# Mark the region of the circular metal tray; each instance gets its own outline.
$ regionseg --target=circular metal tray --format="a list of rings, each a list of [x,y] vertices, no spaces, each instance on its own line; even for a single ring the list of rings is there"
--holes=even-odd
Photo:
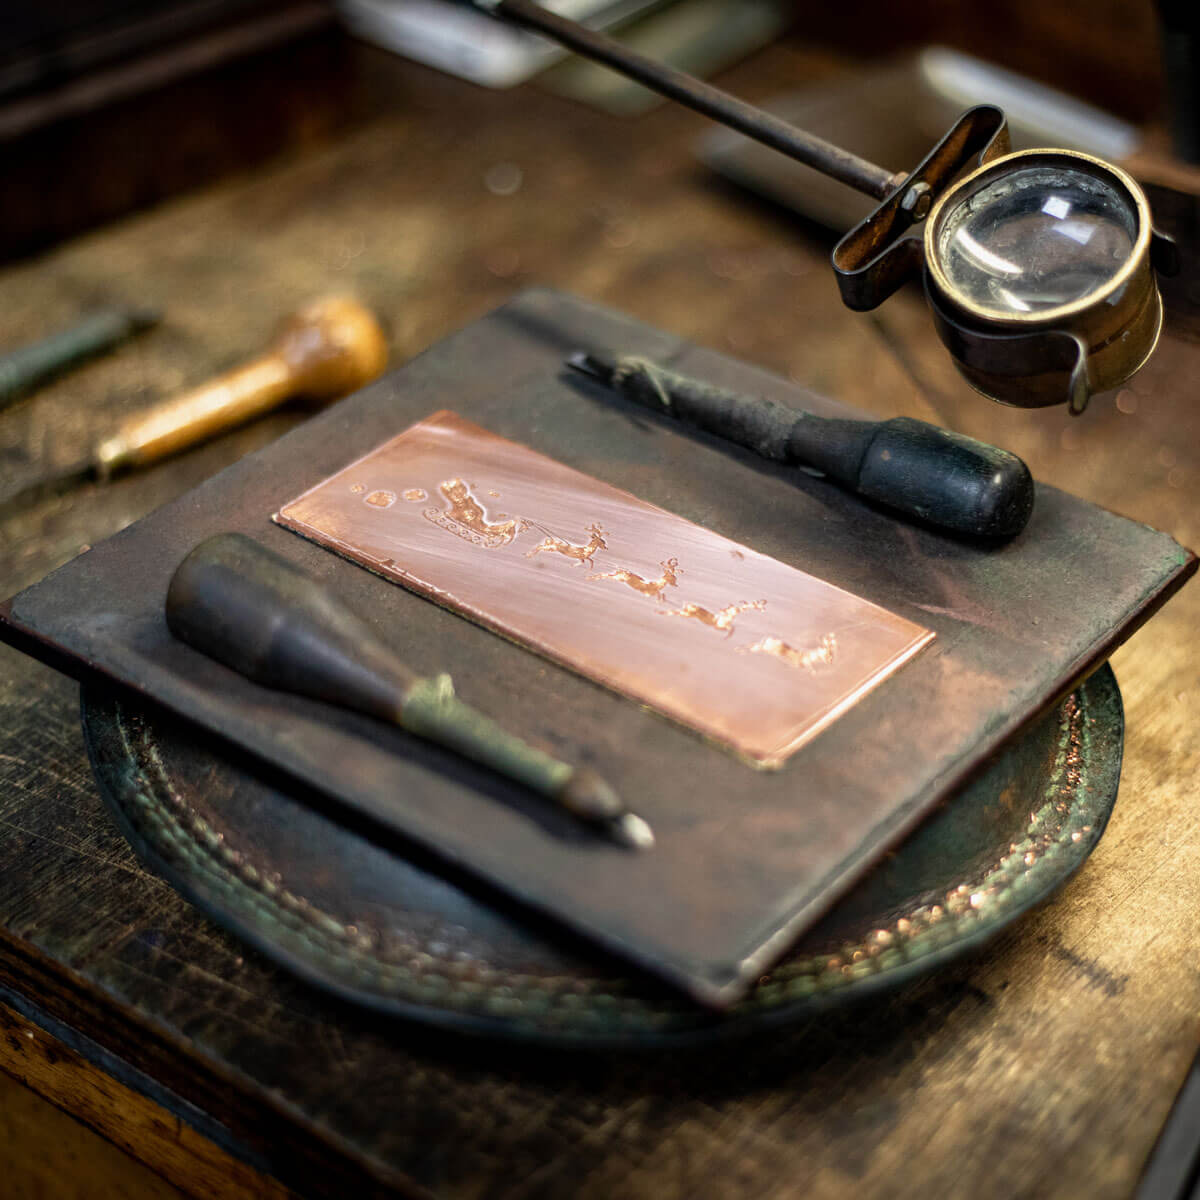
[[[384,836],[334,819],[316,796],[300,797],[242,761],[235,763],[190,725],[95,688],[83,690],[84,736],[106,800],[138,854],[204,912],[280,965],[320,987],[374,1009],[454,1029],[570,1045],[674,1044],[804,1019],[820,1011],[912,980],[976,948],[1062,884],[1097,844],[1116,799],[1123,743],[1123,712],[1116,680],[1106,665],[1019,738],[856,887],[729,1013],[713,1014],[559,931],[504,912],[479,894],[398,853]]]

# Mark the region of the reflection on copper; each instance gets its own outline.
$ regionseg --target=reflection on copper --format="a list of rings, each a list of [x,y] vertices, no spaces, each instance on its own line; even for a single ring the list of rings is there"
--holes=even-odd
[[[765,766],[776,766],[934,639],[932,632],[795,568],[737,544],[444,411],[421,422],[295,500],[277,514],[279,523],[501,634],[662,712]],[[373,504],[376,495],[401,496],[411,505]],[[504,513],[481,502],[480,496],[503,502]]]
[[[568,542],[552,534],[548,534],[543,542],[526,552],[526,557],[532,558],[541,553],[554,552],[572,560],[581,565],[591,565],[595,555],[599,550],[608,549],[603,528],[593,522],[586,531],[591,535],[586,543],[579,545]]]
[[[685,604],[682,608],[670,610],[660,610],[659,615],[681,617],[687,619],[695,619],[705,626],[724,633],[727,638],[732,636],[735,631],[735,620],[741,613],[749,611],[763,611],[766,607],[766,600],[759,600],[729,605],[715,613],[701,606],[691,603]]]

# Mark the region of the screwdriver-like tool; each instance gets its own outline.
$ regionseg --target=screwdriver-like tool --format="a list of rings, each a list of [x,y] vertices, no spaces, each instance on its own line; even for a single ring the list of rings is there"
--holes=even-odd
[[[997,542],[1013,538],[1025,527],[1034,509],[1035,489],[1029,469],[1019,457],[1005,450],[908,417],[881,421],[828,418],[784,406],[765,398],[740,395],[676,373],[645,358],[579,352],[566,360],[569,366],[600,381],[635,402],[747,448],[768,459],[815,470],[862,496],[913,518],[961,534]]]
[[[534,748],[456,698],[450,676],[420,677],[405,667],[354,613],[297,567],[245,535],[228,533],[206,539],[185,558],[169,583],[165,618],[172,633],[190,646],[265,687],[301,695],[392,723],[419,737],[434,741],[539,793],[624,846],[634,849],[648,849],[655,841],[648,823],[628,810],[612,788],[595,771],[566,764]]]
[[[0,409],[5,407],[39,386],[92,358],[107,352],[133,336],[156,325],[161,319],[161,311],[153,308],[107,307],[90,313],[72,326],[32,343],[0,354]]]
[[[17,477],[7,492],[0,487],[0,507],[62,491],[75,482],[91,478],[104,481],[120,470],[145,466],[259,416],[296,396],[331,400],[361,388],[381,374],[387,362],[387,341],[374,315],[358,301],[347,298],[325,298],[300,309],[283,322],[270,346],[258,357],[194,389],[123,421],[112,435],[98,442],[83,460],[31,481]]]

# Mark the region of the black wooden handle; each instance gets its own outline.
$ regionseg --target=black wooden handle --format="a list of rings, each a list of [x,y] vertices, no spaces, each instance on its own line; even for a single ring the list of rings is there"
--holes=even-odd
[[[180,564],[170,582],[164,610],[171,633],[197,650],[266,687],[303,695],[391,721],[397,720],[406,689],[416,681],[353,613],[291,563],[244,535],[225,532],[201,542]]]
[[[814,468],[859,494],[896,511],[935,526],[980,539],[1007,540],[1023,530],[1033,510],[1036,488],[1027,466],[1019,457],[997,447],[906,417],[882,422],[824,418],[781,405],[768,399],[737,394],[673,372],[646,359],[630,356],[611,358],[593,353],[572,356],[569,365],[605,382],[638,403],[747,448],[767,459]]]

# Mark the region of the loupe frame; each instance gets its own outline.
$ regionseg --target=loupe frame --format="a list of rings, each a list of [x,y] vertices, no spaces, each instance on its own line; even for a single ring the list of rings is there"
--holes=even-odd
[[[845,235],[834,248],[831,261],[844,304],[856,312],[872,310],[924,269],[925,255],[923,241],[911,231],[927,217],[935,201],[965,168],[982,166],[1012,152],[1004,111],[992,105],[980,105],[966,111],[913,171],[867,217]]]
[[[1023,407],[1040,407],[1067,402],[1072,413],[1082,413],[1092,393],[1116,387],[1137,371],[1153,353],[1162,329],[1163,309],[1152,267],[1156,235],[1146,194],[1126,172],[1094,156],[1067,150],[1026,150],[1003,156],[977,169],[947,190],[931,211],[925,227],[925,289],[938,332],[965,378],[976,389],[1000,402]],[[942,222],[955,205],[976,189],[1009,170],[1038,166],[1057,168],[1098,178],[1121,194],[1135,217],[1135,240],[1128,257],[1110,279],[1082,298],[1035,313],[999,313],[969,300],[948,281],[937,247]]]
[[[1114,388],[1135,373],[1153,353],[1161,332],[1163,313],[1154,271],[1171,274],[1177,260],[1172,241],[1154,229],[1146,194],[1126,172],[1101,159],[1079,152],[1053,149],[1012,152],[1003,113],[991,105],[968,110],[901,186],[837,244],[831,258],[844,303],[861,312],[878,306],[906,282],[923,272],[925,291],[937,331],[966,381],[992,400],[1018,407],[1043,407],[1067,402],[1072,413],[1081,414],[1093,393]],[[1109,281],[1081,299],[1040,312],[1003,314],[972,302],[949,282],[935,247],[942,220],[958,201],[990,179],[1007,171],[1043,164],[1099,177],[1124,197],[1136,219],[1135,241],[1129,257]],[[913,231],[924,220],[923,238]]]

